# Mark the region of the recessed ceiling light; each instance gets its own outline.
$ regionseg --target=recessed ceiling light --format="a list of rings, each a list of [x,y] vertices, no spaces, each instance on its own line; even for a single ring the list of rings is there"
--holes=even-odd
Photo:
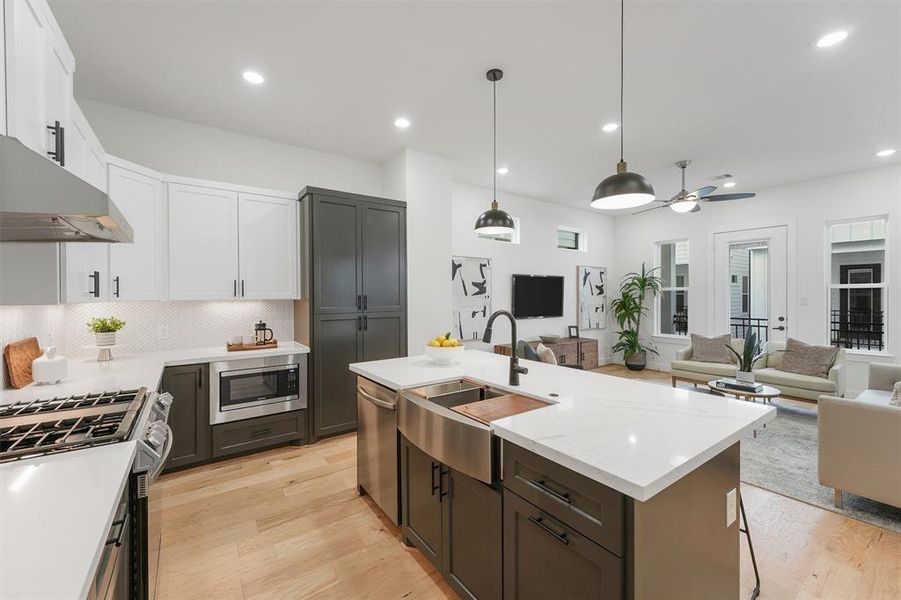
[[[617,130],[619,126],[619,124],[615,122],[608,122],[602,126],[602,131],[606,132],[607,133],[611,133]]]
[[[504,166],[497,168],[497,173],[500,175],[504,175],[508,174],[509,170],[507,166]]]
[[[731,181],[727,181],[729,182],[725,182],[723,185],[724,188],[730,188],[735,187],[736,183],[737,182]]]
[[[402,117],[398,117],[394,122],[395,126],[400,129],[408,129],[411,124],[409,119]]]
[[[261,74],[254,71],[246,71],[242,73],[243,79],[249,83],[256,85],[262,84],[265,80]]]
[[[888,157],[894,155],[896,151],[894,148],[889,148],[880,151],[876,153],[876,156],[882,158]]]
[[[823,48],[832,46],[840,43],[848,37],[848,32],[843,30],[838,30],[823,35],[817,39],[816,44],[817,48]]]

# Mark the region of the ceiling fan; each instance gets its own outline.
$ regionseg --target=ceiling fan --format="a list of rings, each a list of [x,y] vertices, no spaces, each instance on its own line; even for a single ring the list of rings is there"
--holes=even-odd
[[[670,199],[658,200],[653,201],[658,205],[633,213],[635,215],[669,206],[673,210],[679,213],[700,212],[702,202],[711,202],[743,199],[755,197],[757,193],[733,193],[710,195],[718,188],[714,186],[705,186],[689,192],[685,188],[685,171],[692,161],[688,160],[680,160],[674,164],[681,169],[682,187],[680,191]]]

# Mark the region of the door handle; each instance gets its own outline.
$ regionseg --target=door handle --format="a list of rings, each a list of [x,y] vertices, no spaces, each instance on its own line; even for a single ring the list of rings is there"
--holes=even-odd
[[[786,327],[781,325],[777,326],[772,327],[773,330],[780,331],[785,331],[786,329]]]
[[[528,517],[529,521],[536,525],[559,541],[567,545],[570,543],[566,532],[558,533],[545,524],[542,517],[532,517],[530,514]]]
[[[439,501],[443,501],[443,498],[448,495],[448,491],[445,489],[444,482],[444,476],[448,474],[449,470],[442,469],[439,462]]]
[[[94,297],[99,298],[100,294],[100,288],[99,271],[94,270],[92,274],[89,274],[89,279],[93,279],[92,288],[88,293]]]
[[[241,281],[241,297],[244,297],[245,295],[245,281],[243,278]]]
[[[439,490],[440,484],[435,484],[435,474],[437,469],[439,469],[440,465],[433,462],[431,464],[431,495],[434,496],[435,492]]]
[[[116,276],[114,279],[115,284],[115,288],[114,295],[118,298],[120,295],[120,277]]]
[[[357,322],[357,330],[360,331],[362,330],[362,318],[361,316],[357,316],[356,320]]]
[[[362,304],[361,303],[361,295],[357,294],[356,297],[356,307],[358,310],[361,309]]]
[[[233,280],[233,296],[236,297],[237,297],[237,279]]]
[[[55,121],[53,125],[48,125],[47,128],[54,137],[54,151],[47,151],[47,155],[49,156],[61,166],[65,166],[64,130],[59,121]]]
[[[368,295],[364,294],[362,297],[362,309],[364,310],[368,310]]]
[[[357,389],[358,394],[370,402],[379,407],[391,410],[396,410],[396,406],[388,402],[374,397],[365,392],[363,389],[358,386]]]
[[[363,317],[363,330],[366,331],[368,330],[368,317],[369,316],[365,315]]]

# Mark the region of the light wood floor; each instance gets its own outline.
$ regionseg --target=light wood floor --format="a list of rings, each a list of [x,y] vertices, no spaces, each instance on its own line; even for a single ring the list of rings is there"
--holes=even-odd
[[[346,435],[306,447],[286,447],[163,476],[151,490],[151,510],[160,526],[156,533],[161,543],[157,582],[157,599],[277,599],[312,598],[428,599],[457,598],[418,551],[404,547],[398,532],[367,497],[359,498],[355,492],[355,435]],[[752,486],[741,485],[762,577],[762,599],[901,599],[901,536]],[[754,584],[745,541],[742,535],[742,599],[747,598]]]

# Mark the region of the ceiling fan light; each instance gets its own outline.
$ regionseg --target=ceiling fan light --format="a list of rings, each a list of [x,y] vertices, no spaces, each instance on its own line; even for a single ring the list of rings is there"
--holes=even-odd
[[[515,229],[515,224],[512,217],[506,212],[498,208],[497,202],[493,201],[490,209],[482,213],[477,219],[475,226],[476,232],[485,235],[491,235],[512,234]]]
[[[674,212],[679,213],[685,213],[693,211],[698,205],[698,203],[695,199],[687,198],[682,200],[677,201],[671,204],[670,207]]]
[[[626,171],[625,163],[621,162],[618,166],[617,173],[606,178],[596,187],[590,207],[605,210],[625,209],[639,207],[654,201],[655,195],[652,185],[646,178],[639,174]]]

